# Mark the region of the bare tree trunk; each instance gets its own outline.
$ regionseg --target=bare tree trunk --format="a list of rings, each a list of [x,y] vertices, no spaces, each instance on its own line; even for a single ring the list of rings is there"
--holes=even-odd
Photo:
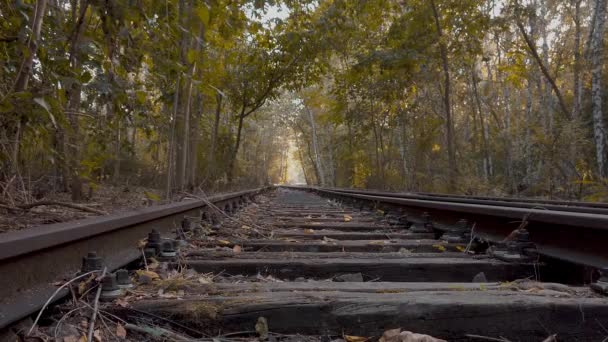
[[[175,144],[175,134],[177,123],[179,95],[180,76],[178,74],[176,81],[176,85],[173,104],[171,126],[169,139],[167,149],[167,175],[165,195],[168,200],[171,196],[173,188],[174,169],[174,164],[176,151]]]
[[[192,187],[196,185],[197,176],[198,158],[198,151],[199,137],[200,135],[199,130],[200,120],[202,116],[203,108],[203,95],[200,93],[197,94],[196,106],[194,109],[194,114],[192,118],[192,124],[190,128],[190,135],[189,150],[190,154],[189,161],[189,185]]]
[[[63,150],[66,152],[65,159],[69,161],[68,164],[69,177],[65,180],[70,179],[71,197],[72,201],[77,201],[81,200],[83,195],[82,186],[82,182],[79,172],[81,155],[81,151],[80,147],[81,143],[79,133],[80,127],[77,112],[79,112],[81,101],[81,82],[73,82],[69,95],[68,110],[68,116],[71,126],[71,131],[69,135],[69,142],[67,148]],[[74,32],[70,45],[70,62],[72,69],[79,74],[81,71],[81,65],[78,53],[82,35],[86,26],[86,19],[85,17],[89,4],[88,0],[83,0],[80,4],[80,8],[78,18],[74,18],[76,22],[76,26]]]
[[[211,146],[207,161],[207,175],[215,175],[216,161],[216,155],[217,143],[219,131],[219,127],[221,115],[222,104],[223,96],[219,92],[216,96],[216,108],[215,112],[213,129],[212,131]]]
[[[454,142],[454,131],[451,112],[451,102],[450,98],[451,94],[450,85],[450,75],[447,45],[444,39],[440,21],[440,15],[434,0],[430,0],[430,4],[432,8],[437,33],[444,76],[444,95],[443,93],[444,108],[446,119],[446,123],[448,155],[448,191],[455,191],[456,186],[457,169]]]
[[[598,174],[604,178],[608,175],[607,169],[606,146],[606,137],[602,106],[602,87],[601,83],[602,79],[603,39],[606,17],[606,0],[595,0],[595,25],[592,37],[591,48],[592,88],[592,112],[594,133],[596,152],[596,157],[598,165]]]
[[[31,34],[28,38],[27,47],[27,53],[25,53],[13,87],[13,93],[22,92],[27,89],[32,70],[34,58],[36,57],[41,31],[43,21],[46,10],[47,0],[37,0],[30,21]],[[21,139],[25,116],[19,115],[16,123],[12,154],[12,174],[18,174],[19,170],[19,160]]]
[[[308,114],[311,126],[312,142],[314,154],[315,161],[318,172],[319,179],[318,180],[321,186],[325,186],[326,184],[325,176],[321,158],[319,151],[317,131],[315,122],[313,114],[311,110],[307,107],[306,108]]]
[[[574,51],[573,80],[573,93],[574,95],[572,111],[572,117],[576,119],[579,118],[581,109],[581,95],[582,91],[581,72],[581,26],[580,7],[582,0],[572,0],[575,8],[574,17],[575,30]]]
[[[176,141],[176,149],[177,147],[176,158],[175,186],[179,190],[183,190],[186,183],[187,183],[186,176],[188,148],[189,114],[189,107],[191,95],[191,80],[186,77],[182,77],[181,81],[177,86],[181,88],[180,92],[180,96],[178,100],[179,106],[178,114],[176,118],[176,138],[179,137]],[[190,47],[189,31],[182,30],[180,41],[180,55],[181,63],[186,66],[189,65],[187,57],[188,48]],[[189,0],[178,0],[180,26],[184,27],[188,27],[188,21],[190,6]]]
[[[228,167],[227,174],[228,183],[232,183],[234,176],[234,170],[238,153],[240,146],[242,135],[243,122],[244,122],[246,108],[244,104],[238,117],[238,124],[236,140],[234,147],[232,151],[231,156]]]
[[[487,120],[484,120],[483,115],[483,110],[481,102],[479,98],[478,87],[477,88],[478,81],[475,68],[473,66],[471,69],[473,94],[477,108],[481,130],[481,141],[483,160],[483,173],[485,181],[489,181],[489,178],[491,174],[491,167],[489,159],[488,138]]]

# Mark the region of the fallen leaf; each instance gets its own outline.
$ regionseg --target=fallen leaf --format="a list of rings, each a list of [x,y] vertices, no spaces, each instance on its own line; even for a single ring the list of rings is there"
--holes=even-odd
[[[447,342],[447,341],[440,339],[435,338],[429,335],[414,333],[409,331],[405,331],[400,334],[400,342]]]
[[[236,253],[241,253],[242,249],[241,246],[237,245],[236,244],[233,248],[233,252]]]
[[[151,280],[160,279],[160,277],[157,272],[142,270],[137,270],[136,273],[138,276],[139,277],[147,277],[151,279]]]
[[[323,241],[328,242],[334,242],[338,241],[338,240],[326,237],[325,235],[323,238]]]
[[[220,244],[227,245],[231,244],[230,243],[230,241],[224,240],[217,240]]]
[[[463,252],[467,251],[466,250],[465,247],[458,245],[455,247],[458,251]]]
[[[367,244],[372,245],[382,245],[386,244],[386,241],[382,240],[374,240],[376,241],[371,241]]]
[[[378,209],[376,212],[378,212],[376,213],[383,216],[385,213],[383,210]]]
[[[127,300],[123,298],[118,298],[115,302],[115,304],[121,307],[126,308],[129,304]]]
[[[101,333],[99,329],[95,330],[94,331],[93,336],[94,340],[98,342],[102,342],[102,340]]]
[[[398,328],[396,329],[386,330],[383,334],[381,338],[380,337],[379,342],[400,342],[400,336],[401,330],[402,329]]]
[[[306,234],[314,234],[314,230],[312,229],[305,229],[304,232]]]
[[[198,280],[199,283],[202,284],[209,284],[213,282],[209,279],[210,278],[205,277],[199,277]]]
[[[79,337],[78,336],[70,335],[71,336],[67,336],[63,338],[63,342],[77,342],[79,341]]]
[[[352,220],[352,216],[345,214],[344,215],[344,222],[350,222]]]
[[[255,330],[258,334],[260,338],[260,340],[266,340],[268,337],[268,326],[267,319],[264,317],[259,317],[255,326]]]
[[[344,339],[348,342],[364,342],[369,341],[369,338],[367,337],[356,336],[348,335],[344,335]]]
[[[436,245],[433,245],[433,247],[442,252],[445,252],[446,250],[446,248],[442,245],[438,244],[434,244]]]
[[[116,329],[116,336],[122,339],[125,339],[127,334],[127,332],[123,325],[122,325],[119,323],[118,322]]]
[[[247,229],[247,230],[252,228],[246,225],[242,225],[241,229],[242,228],[243,229]]]

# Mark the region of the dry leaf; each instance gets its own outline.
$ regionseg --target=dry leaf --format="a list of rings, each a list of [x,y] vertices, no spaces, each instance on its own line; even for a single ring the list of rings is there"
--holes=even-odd
[[[125,339],[127,334],[127,332],[123,325],[122,325],[119,323],[118,322],[116,329],[116,336],[122,339]]]
[[[227,245],[231,244],[230,243],[230,241],[224,240],[217,240],[220,244]]]
[[[87,342],[87,337],[83,335],[83,336],[80,337],[78,341],[79,342]]]
[[[265,317],[259,317],[255,326],[255,330],[258,334],[260,338],[260,340],[266,340],[268,337],[268,325],[267,321]]]
[[[99,329],[95,330],[94,331],[93,336],[94,340],[98,342],[102,342],[102,340],[101,333]]]
[[[344,217],[344,222],[350,222],[352,220],[352,216],[345,214]]]
[[[334,242],[338,241],[338,240],[331,238],[329,238],[325,236],[323,237],[323,241],[328,242]]]
[[[304,232],[306,234],[314,234],[314,230],[312,229],[305,229]]]
[[[465,247],[458,245],[455,247],[458,251],[463,252],[467,251],[466,250]]]
[[[440,339],[435,338],[429,335],[414,333],[409,331],[405,331],[400,334],[400,338],[399,342],[447,342],[447,341]]]
[[[138,276],[139,277],[147,277],[151,279],[151,280],[160,279],[160,277],[156,272],[143,270],[137,270],[136,273]]]
[[[364,342],[369,341],[369,339],[368,337],[354,336],[348,335],[344,335],[344,339],[348,342]]]
[[[241,253],[242,249],[241,246],[237,245],[236,244],[233,248],[233,252],[236,253]]]
[[[252,228],[246,225],[242,225],[242,227],[240,228],[245,229],[250,229]]]
[[[63,338],[63,342],[77,342],[79,341],[79,337],[78,336],[70,335],[71,336],[67,336]]]
[[[198,280],[199,283],[202,284],[209,284],[213,282],[209,279],[210,278],[205,277],[199,277]]]
[[[121,307],[126,308],[129,304],[127,300],[123,298],[118,298],[115,302],[115,304]]]
[[[379,342],[400,342],[400,336],[401,330],[402,329],[398,328],[396,329],[386,330],[383,334],[381,338],[380,337]]]
[[[434,244],[436,245],[433,245],[433,247],[442,252],[445,252],[446,250],[446,248],[442,245],[438,244]]]
[[[376,241],[371,241],[367,244],[372,245],[382,245],[386,244],[386,241],[382,240],[374,240]]]

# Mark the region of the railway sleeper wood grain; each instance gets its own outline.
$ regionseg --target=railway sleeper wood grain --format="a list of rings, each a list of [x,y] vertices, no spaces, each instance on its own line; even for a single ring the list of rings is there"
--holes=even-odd
[[[345,222],[343,217],[318,217],[316,218],[298,217],[280,216],[276,216],[271,218],[274,220],[279,221],[287,223],[307,223],[311,221],[320,222],[325,222],[336,223]],[[377,218],[366,216],[361,216],[357,217],[351,217],[353,222],[376,222]]]
[[[407,230],[407,227],[403,225],[393,225],[373,223],[363,223],[353,222],[355,223],[347,222],[349,223],[343,222],[339,223],[323,222],[275,222],[270,223],[276,227],[296,228],[313,229],[319,229],[323,228],[328,229],[353,230],[368,230],[391,229],[398,229]]]
[[[452,341],[467,340],[465,334],[473,334],[497,337],[501,336],[514,341],[539,341],[554,333],[562,340],[602,340],[606,334],[599,322],[608,322],[608,301],[604,298],[561,298],[523,293],[487,290],[483,291],[421,291],[398,293],[314,292],[273,292],[234,296],[191,297],[180,300],[144,300],[130,304],[133,308],[175,320],[192,327],[209,331],[214,334],[220,331],[251,331],[261,316],[267,318],[269,331],[279,333],[295,333],[317,335],[339,335],[380,336],[385,330],[397,328],[428,334]]]
[[[397,233],[392,230],[388,230],[385,232],[342,232],[335,230],[323,229],[308,231],[303,230],[305,229],[298,229],[296,230],[274,230],[274,237],[281,238],[281,237],[299,239],[315,240],[316,239],[321,240],[325,237],[338,240],[380,240],[389,239],[410,240],[414,239],[418,240],[423,239],[434,239],[434,233]]]
[[[305,259],[272,259],[258,258],[256,259],[198,260],[186,260],[184,264],[200,273],[215,273],[224,272],[231,275],[269,275],[282,279],[294,279],[298,278],[323,279],[332,278],[339,275],[361,273],[364,280],[407,282],[425,282],[438,281],[471,282],[476,275],[483,272],[488,281],[507,281],[529,277],[534,275],[533,265],[504,263],[491,259],[484,260],[453,258],[421,258],[387,259],[331,259],[327,258]]]
[[[307,281],[282,282],[224,283],[201,284],[197,282],[184,282],[177,287],[173,286],[172,291],[183,290],[184,296],[199,295],[203,293],[210,295],[247,295],[251,293],[278,292],[333,292],[337,291],[344,292],[375,293],[385,294],[390,293],[407,293],[425,291],[503,291],[507,294],[519,291],[533,291],[537,295],[564,297],[598,297],[587,287],[576,287],[555,283],[544,283],[533,281],[526,281],[509,283],[501,282],[480,283],[448,282],[341,282],[306,280]],[[169,287],[164,288],[160,285],[166,291]]]
[[[464,258],[487,259],[492,257],[485,255],[473,256],[459,252],[425,253],[402,253],[398,252],[380,253],[356,252],[327,252],[323,253],[305,252],[252,252],[246,251],[238,253],[231,251],[223,251],[210,250],[206,251],[196,251],[188,253],[186,256],[189,260],[214,259],[255,259],[259,258],[272,259],[332,259],[340,258],[343,259],[393,259],[416,258]]]
[[[451,251],[455,252],[464,250],[465,246],[461,244],[448,243],[435,240],[354,240],[318,241],[300,240],[285,238],[289,240],[259,240],[255,239],[249,240],[235,241],[228,245],[230,247],[237,245],[246,250],[273,252],[287,251],[298,252],[397,252],[406,250],[413,253],[426,252],[438,252]],[[226,246],[218,241],[212,241],[207,243],[208,246]]]

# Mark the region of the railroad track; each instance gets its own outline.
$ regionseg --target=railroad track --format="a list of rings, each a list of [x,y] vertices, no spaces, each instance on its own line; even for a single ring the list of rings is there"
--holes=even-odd
[[[145,250],[147,263],[133,263],[130,272],[137,287],[112,298],[116,291],[111,278],[103,289],[110,296],[103,309],[130,323],[129,339],[142,340],[151,338],[142,334],[142,326],[156,326],[171,332],[171,339],[194,339],[212,341],[244,341],[266,337],[274,341],[363,341],[355,336],[377,339],[387,331],[398,328],[450,340],[480,340],[477,336],[514,341],[541,341],[555,333],[560,340],[601,341],[608,335],[608,299],[597,291],[603,283],[594,283],[595,292],[589,288],[584,275],[590,276],[591,263],[567,264],[545,256],[524,229],[518,230],[508,243],[497,244],[478,239],[477,232],[508,235],[522,223],[501,223],[506,217],[536,209],[492,206],[469,207],[463,203],[427,201],[316,188],[279,188],[237,211],[218,202],[220,207],[235,215],[229,218],[212,211],[199,209],[196,215],[202,219],[202,225],[182,236],[186,240],[179,243],[150,234]],[[527,220],[530,233],[548,223],[529,215]],[[484,224],[507,226],[489,233]],[[561,215],[592,215],[584,213],[562,211]]]

